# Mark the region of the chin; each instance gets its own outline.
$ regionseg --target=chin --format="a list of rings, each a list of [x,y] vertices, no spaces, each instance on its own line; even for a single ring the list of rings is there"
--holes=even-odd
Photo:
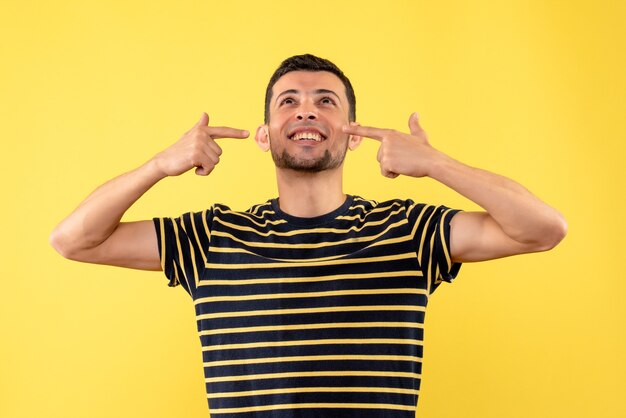
[[[338,156],[332,156],[330,151],[326,150],[321,158],[304,160],[297,158],[283,150],[284,151],[280,154],[272,152],[272,157],[277,168],[288,169],[300,172],[311,173],[316,173],[337,168],[342,165],[345,154]]]

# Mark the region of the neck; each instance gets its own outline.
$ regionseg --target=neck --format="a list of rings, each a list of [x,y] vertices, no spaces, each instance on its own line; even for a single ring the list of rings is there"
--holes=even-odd
[[[340,207],[345,201],[346,197],[342,189],[342,176],[343,166],[334,169],[313,173],[308,173],[285,169],[276,169],[279,198],[279,206],[282,211],[290,215],[300,217],[314,217],[326,214]]]

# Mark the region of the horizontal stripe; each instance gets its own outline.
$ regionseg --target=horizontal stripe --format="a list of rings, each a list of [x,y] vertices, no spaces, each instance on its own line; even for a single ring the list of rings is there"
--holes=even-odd
[[[419,294],[426,295],[426,289],[404,288],[394,288],[390,289],[361,289],[341,290],[314,292],[284,293],[229,296],[209,297],[197,299],[197,303],[206,303],[232,301],[259,300],[277,299],[298,298],[328,297],[337,296],[379,295],[388,294]]]
[[[352,253],[342,253],[331,256],[316,258],[289,258],[289,259],[269,257],[242,248],[210,246],[209,252],[213,253],[228,254],[246,254],[259,257],[274,261],[287,262],[309,262],[331,260],[338,259],[349,255]],[[377,241],[367,247],[370,248],[378,246],[389,245],[403,242],[412,241],[412,238],[407,236],[404,236]],[[205,264],[206,262],[206,256],[202,255],[205,257]]]
[[[313,276],[301,277],[293,277],[287,278],[283,277],[256,279],[215,280],[211,279],[200,282],[200,286],[227,285],[233,285],[270,284],[293,283],[301,283],[318,282],[340,280],[350,280],[369,279],[399,277],[423,277],[422,271],[406,270],[403,271],[378,272],[372,273],[361,273],[334,275]],[[196,304],[201,303],[196,300]]]
[[[408,411],[414,411],[416,406],[401,405],[393,404],[376,404],[354,403],[302,403],[300,404],[279,404],[250,407],[230,408],[210,409],[211,415],[215,414],[236,413],[253,412],[290,409],[309,409],[328,408],[351,409],[388,409]]]
[[[353,344],[357,345],[368,344],[386,344],[409,345],[422,345],[422,341],[410,339],[394,339],[377,338],[373,339],[326,339],[304,340],[280,341],[268,341],[251,343],[225,344],[220,345],[203,347],[203,351],[220,351],[234,349],[269,348],[274,347],[302,346],[309,345],[342,345]]]
[[[284,224],[288,222],[283,219],[274,220],[266,219],[264,223],[260,223],[254,219],[257,218],[265,219],[258,216],[252,215],[251,213],[245,212],[239,212],[231,210],[225,210],[215,205],[214,209],[214,213],[220,213],[225,215],[236,216],[246,219],[252,223],[260,227],[267,227],[267,225],[275,225]],[[274,211],[265,211],[264,214],[274,214]]]
[[[204,330],[199,332],[199,336],[239,333],[261,332],[268,331],[281,331],[300,330],[342,328],[364,328],[369,329],[378,327],[383,328],[416,328],[423,329],[423,323],[403,322],[354,322],[352,323],[325,323],[305,324],[266,326],[244,327]]]
[[[357,203],[350,206],[349,211],[353,211],[357,209],[366,210],[368,210],[368,206],[376,206],[376,205],[373,201],[369,201],[364,199],[360,199],[355,196],[354,199],[354,203],[357,202],[364,202],[362,203]],[[374,203],[373,205],[371,204]]]
[[[343,245],[364,242],[372,242],[384,235],[391,230],[400,226],[408,224],[406,218],[391,224],[378,234],[368,236],[351,238],[337,242],[330,241],[315,243],[276,243],[261,241],[262,242],[252,241],[246,241],[226,232],[215,230],[212,233],[213,236],[218,236],[231,239],[232,240],[243,244],[249,247],[274,248],[300,249],[311,248],[328,248],[337,245]]]
[[[364,214],[363,213],[354,215],[350,215],[338,216],[334,219],[341,220],[354,220],[358,219],[362,220],[366,219],[362,216],[365,215],[369,215],[374,213],[383,212],[393,208],[402,206],[401,202],[393,202],[391,205],[382,207],[383,206],[376,207],[368,211]],[[366,210],[364,206],[360,205],[358,207]],[[351,206],[351,210],[356,208],[356,206]]]
[[[266,203],[259,204],[254,206],[249,212],[245,212],[245,213],[249,213],[257,217],[262,217],[266,214],[275,214],[275,212],[272,207],[270,202],[264,202]],[[258,211],[262,209],[264,209],[260,212]]]
[[[308,234],[325,234],[330,233],[343,234],[347,234],[350,232],[359,232],[366,228],[382,225],[389,221],[392,216],[396,215],[405,209],[401,208],[388,214],[386,218],[375,221],[370,221],[359,226],[355,225],[347,229],[329,228],[301,229],[295,229],[284,232],[269,229],[266,231],[258,231],[260,230],[248,226],[238,225],[224,220],[216,216],[214,220],[227,227],[233,230],[237,230],[252,233],[262,237],[276,236],[281,237],[289,237]]]
[[[304,372],[264,373],[266,374],[253,374],[229,376],[222,376],[209,378],[205,378],[205,383],[210,383],[234,381],[270,379],[292,378],[305,377],[337,377],[352,376],[375,377],[394,377],[411,378],[416,379],[421,378],[421,374],[409,372],[375,371],[344,371],[326,371]]]
[[[203,362],[204,367],[215,367],[231,365],[259,364],[295,362],[316,361],[335,361],[333,360],[346,361],[352,360],[361,361],[421,361],[422,357],[412,356],[390,355],[319,355],[315,356],[291,356],[277,357],[255,358],[217,361]]]
[[[254,396],[291,393],[314,393],[323,392],[346,393],[388,393],[414,395],[419,395],[419,390],[413,389],[407,389],[387,387],[297,387],[295,388],[285,388],[231,392],[220,392],[207,394],[207,398],[211,399],[230,398],[235,397]]]
[[[281,315],[296,314],[308,314],[326,312],[382,311],[408,311],[425,312],[425,306],[401,305],[360,305],[356,306],[337,306],[310,308],[282,309],[261,310],[249,311],[221,312],[201,315],[197,315],[197,320],[253,316]]]
[[[342,265],[348,264],[371,263],[391,261],[406,259],[415,259],[415,253],[413,252],[399,254],[375,257],[330,260],[326,261],[308,262],[292,262],[270,263],[251,263],[235,264],[213,263],[206,263],[205,267],[212,269],[237,269],[239,270],[261,268],[285,268],[302,267],[325,266],[341,264]]]

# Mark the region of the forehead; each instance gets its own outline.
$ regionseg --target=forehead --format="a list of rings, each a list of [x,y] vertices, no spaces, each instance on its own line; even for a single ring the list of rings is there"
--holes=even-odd
[[[292,89],[304,92],[314,91],[320,89],[330,90],[336,93],[342,100],[347,102],[347,97],[345,92],[345,88],[341,80],[333,73],[325,71],[318,71],[314,72],[308,71],[293,71],[286,74],[277,80],[272,89],[274,98],[284,91]]]

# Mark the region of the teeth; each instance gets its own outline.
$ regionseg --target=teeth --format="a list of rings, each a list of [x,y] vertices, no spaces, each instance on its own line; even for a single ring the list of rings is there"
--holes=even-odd
[[[311,132],[302,132],[295,134],[292,138],[292,140],[313,140],[317,142],[321,142],[322,138],[320,134]]]

